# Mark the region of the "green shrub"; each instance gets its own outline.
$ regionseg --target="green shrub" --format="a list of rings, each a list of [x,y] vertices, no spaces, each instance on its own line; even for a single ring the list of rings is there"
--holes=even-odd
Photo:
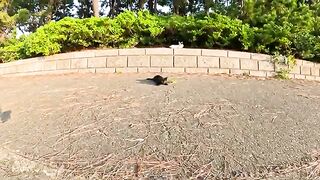
[[[250,28],[248,24],[244,24],[241,20],[228,18],[230,17],[217,14],[212,15],[214,16],[206,17],[202,24],[202,28],[208,37],[206,43],[206,47],[209,48],[215,47],[216,48],[226,48],[239,49],[243,49],[247,50],[252,46],[253,34],[253,29]]]
[[[131,11],[126,11],[116,16],[115,21],[123,31],[122,37],[121,40],[118,45],[120,47],[130,47],[138,45],[152,45],[156,43],[157,41],[157,36],[161,34],[164,30],[162,26],[161,20],[159,17],[151,15],[148,11],[140,11],[137,13],[135,13]]]
[[[247,12],[242,15],[241,20],[224,15],[213,13],[208,16],[203,14],[186,16],[177,16],[173,15],[161,16],[153,15],[146,11],[125,11],[114,18],[93,18],[80,19],[67,17],[57,22],[51,22],[39,28],[33,33],[28,36],[22,38],[9,40],[0,46],[0,58],[5,62],[17,59],[38,56],[47,55],[95,47],[109,47],[113,48],[124,47],[167,46],[183,41],[185,47],[208,48],[220,48],[240,50],[247,50],[253,52],[260,52],[272,54],[278,53],[284,55],[295,55],[296,57],[315,60],[320,58],[320,22],[320,14],[319,5],[311,6],[301,5],[299,6],[295,3],[279,0],[270,2],[259,0],[257,1],[246,1],[244,11]]]
[[[185,17],[173,15],[174,16],[169,16],[166,18],[165,31],[163,35],[164,41],[168,44],[176,44],[180,41],[184,42],[185,45],[190,46],[196,47],[201,45],[198,40],[202,40],[200,39],[202,33],[201,26],[202,26],[198,20],[191,16]]]
[[[315,58],[319,58],[319,44],[317,47],[317,42],[319,42],[319,37],[320,33],[319,28],[319,20],[320,10],[319,12],[320,3],[316,3],[311,6],[301,3],[300,4],[295,1],[287,1],[279,0],[271,1],[257,0],[255,1],[250,0],[246,1],[244,9],[245,15],[242,17],[243,21],[258,29],[254,34],[255,38],[254,47],[254,51],[262,52],[271,54],[278,53],[289,55],[293,54],[297,57],[306,59]]]
[[[115,21],[108,18],[103,18],[77,19],[68,17],[56,22],[52,22],[44,26],[39,28],[36,32],[30,35],[26,40],[24,46],[27,56],[40,55],[48,55],[67,51],[80,49],[90,47],[96,47],[101,45],[106,46],[111,46],[119,42],[122,35],[123,31],[120,27]]]
[[[4,42],[0,44],[0,63],[3,63],[13,61],[19,59],[26,58],[26,56],[24,56],[25,52],[23,52],[23,46],[24,36],[23,36],[18,39],[13,38],[9,39],[8,39]]]

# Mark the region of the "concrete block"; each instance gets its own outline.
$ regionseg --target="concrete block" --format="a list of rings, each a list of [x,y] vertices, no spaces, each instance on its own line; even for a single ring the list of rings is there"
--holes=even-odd
[[[240,59],[240,69],[247,70],[258,70],[258,61],[249,59]]]
[[[304,67],[315,67],[315,63],[313,62],[303,60],[303,62],[302,62]]]
[[[294,66],[292,70],[289,72],[295,74],[300,74],[301,72],[300,66],[296,65],[297,66]]]
[[[174,59],[174,67],[197,67],[197,57],[195,56],[175,56]]]
[[[32,67],[33,65],[32,70],[33,72],[42,71],[43,66],[43,62],[41,61],[36,62],[32,63]]]
[[[228,51],[228,57],[234,58],[238,58],[249,59],[251,58],[251,53],[244,52],[234,51]]]
[[[0,63],[0,69],[4,67],[8,67],[7,66],[8,63]]]
[[[0,67],[9,67],[17,65],[28,64],[38,62],[42,62],[39,60],[34,60],[34,58],[30,58],[32,59],[22,60],[18,60],[5,63],[0,63]]]
[[[55,70],[57,69],[58,61],[59,61],[61,60],[54,61],[56,60],[53,60],[49,61],[43,61],[43,63],[42,70],[47,71]],[[65,61],[67,60],[63,60],[61,61]]]
[[[83,51],[73,52],[71,58],[80,59],[84,59],[90,57],[94,57],[95,55],[95,50],[85,50],[87,51]]]
[[[290,79],[294,79],[295,74],[288,74],[288,78]]]
[[[131,48],[133,49],[119,49],[119,55],[145,55],[145,49]]]
[[[204,67],[219,68],[220,65],[218,64],[220,64],[219,57],[212,57],[198,56],[198,67]]]
[[[36,70],[34,69],[35,65],[34,67],[35,63],[30,63],[28,64],[23,65],[25,66],[25,71],[23,72],[33,72]]]
[[[13,62],[10,62],[6,63],[0,63],[0,68],[4,67],[8,67],[14,64],[11,63]]]
[[[17,62],[15,63],[22,64],[26,64],[33,63],[45,60],[45,58],[43,57],[35,57],[33,58],[21,59],[21,60],[10,62],[12,63]]]
[[[88,64],[87,58],[83,58],[79,59],[71,59],[71,69],[76,69],[87,68],[87,64]]]
[[[230,74],[230,70],[229,69],[225,69],[213,68],[209,68],[209,74]]]
[[[314,76],[320,76],[320,68],[316,67],[311,67],[311,75]]]
[[[79,71],[76,69],[64,69],[66,70],[61,70],[47,71],[35,72],[38,74],[46,75],[57,74],[65,74],[76,73]]]
[[[272,56],[264,54],[256,53],[251,53],[251,59],[262,61],[270,61],[272,58]]]
[[[316,76],[306,76],[306,78],[305,76],[306,80],[316,80]]]
[[[151,56],[151,67],[173,67],[173,56]]]
[[[58,70],[66,69],[70,69],[71,67],[71,63],[69,59],[65,60],[58,60],[56,61],[57,69]]]
[[[81,73],[95,73],[96,71],[96,69],[94,68],[90,68],[92,69],[78,69],[78,72]]]
[[[138,70],[138,72],[145,73],[152,72],[156,73],[154,72],[159,72],[160,73],[161,72],[161,68],[159,67],[160,68],[152,67],[139,67]]]
[[[128,67],[150,67],[150,57],[148,56],[128,56]]]
[[[17,73],[17,66],[13,66],[15,65],[11,66],[10,66],[2,68],[3,74],[12,74]]]
[[[311,67],[305,66],[301,66],[301,74],[304,75],[311,75]]]
[[[240,60],[237,58],[230,58],[220,57],[220,68],[225,68],[236,69],[240,69]]]
[[[183,68],[162,68],[162,72],[167,73],[184,73],[185,71],[185,69]]]
[[[275,71],[277,72],[278,71],[285,70],[289,69],[289,66],[284,64],[277,64],[276,62],[275,67]]]
[[[20,73],[28,72],[32,72],[32,64],[31,63],[29,64],[24,64],[16,65],[16,71]]]
[[[8,63],[3,63],[5,64],[4,67],[16,66],[16,70],[19,72],[30,72],[35,70],[33,69],[37,67],[34,67],[35,64],[41,62],[41,61],[37,59],[39,58],[30,58],[26,59],[20,60],[10,62]]]
[[[186,73],[196,73],[203,74],[207,74],[209,70],[207,69],[209,68],[186,68]]]
[[[227,57],[228,52],[227,50],[223,50],[207,49],[202,49],[202,56],[208,56],[223,57]]]
[[[249,75],[250,71],[249,73],[249,70],[244,70],[234,69],[230,69],[230,74],[241,75]]]
[[[49,55],[51,56],[46,56],[45,55],[44,60],[49,60],[47,61],[51,60],[55,60],[59,58],[55,58],[56,55]]]
[[[96,68],[94,67],[101,68],[106,67],[106,57],[95,57],[93,58],[88,58],[88,67],[91,68]]]
[[[94,53],[95,53],[95,57],[100,57],[113,56],[117,56],[118,54],[118,50],[116,49],[108,49],[106,50],[95,50]]]
[[[305,75],[295,74],[294,77],[296,79],[306,79],[306,76]]]
[[[49,56],[45,56],[44,59],[45,60],[57,60],[68,59],[73,58],[73,54],[72,52],[70,53],[62,53]]]
[[[201,49],[195,49],[184,48],[180,49],[173,49],[174,51],[174,55],[178,55],[189,56],[194,56],[201,55]]]
[[[107,67],[127,67],[127,56],[118,56],[116,57],[107,57]]]
[[[18,61],[12,61],[4,64],[6,67],[11,66],[23,64],[25,64],[25,61],[21,60],[16,60]]]
[[[137,68],[132,67],[128,67],[126,68],[116,68],[116,73],[137,73],[138,72]]]
[[[64,70],[60,70],[52,71],[47,71],[49,75],[50,74],[68,74],[77,73],[78,71],[78,69],[68,69]]]
[[[173,55],[173,49],[167,48],[147,48],[146,51],[146,55]]]
[[[275,71],[275,64],[273,62],[269,61],[258,61],[258,64],[259,70],[266,71]]]
[[[266,74],[267,72],[266,76],[269,77],[274,77],[278,74],[275,72],[273,72],[267,71]]]
[[[263,77],[267,77],[267,73],[264,71],[257,71],[251,70],[250,72],[250,76]]]
[[[296,60],[296,66],[302,66],[303,64],[303,60],[297,59]]]
[[[16,67],[16,71],[19,72],[33,72],[40,71],[42,70],[42,66],[43,66],[41,61],[25,61],[21,63],[16,65],[12,65]],[[10,67],[9,65],[8,67]]]
[[[116,73],[115,68],[96,68],[96,73],[115,73],[115,71]]]
[[[4,75],[4,77],[16,77],[27,76],[31,76],[38,75],[39,72],[20,72],[22,73],[10,74]]]

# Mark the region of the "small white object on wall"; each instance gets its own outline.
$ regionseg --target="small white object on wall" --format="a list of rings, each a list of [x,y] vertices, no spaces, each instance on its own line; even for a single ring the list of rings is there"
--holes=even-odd
[[[179,49],[184,47],[183,42],[179,42],[179,44],[177,45],[171,45],[170,48],[175,49],[179,48],[177,49]]]

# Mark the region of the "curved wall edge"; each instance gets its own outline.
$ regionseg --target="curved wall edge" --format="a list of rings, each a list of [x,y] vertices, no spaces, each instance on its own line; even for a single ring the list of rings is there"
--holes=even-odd
[[[0,76],[6,76],[48,74],[56,74],[84,72],[93,73],[145,73],[149,72],[160,73],[184,73],[215,74],[227,74],[242,75],[244,74],[257,77],[273,77],[279,69],[286,68],[282,65],[278,65],[272,62],[270,55],[227,50],[207,49],[195,49],[185,48],[181,49],[159,48],[133,48],[131,49],[118,49],[90,50],[66,53],[49,56],[32,58],[1,64],[0,65]],[[297,64],[289,74],[289,78],[296,79],[303,79],[320,81],[320,63],[316,63],[297,59]]]

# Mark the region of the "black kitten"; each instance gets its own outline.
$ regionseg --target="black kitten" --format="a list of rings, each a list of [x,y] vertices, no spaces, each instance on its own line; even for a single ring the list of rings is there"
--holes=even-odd
[[[152,78],[147,78],[147,80],[150,80],[154,82],[157,86],[160,85],[168,85],[167,78],[166,76],[165,78],[159,75],[157,75]]]

